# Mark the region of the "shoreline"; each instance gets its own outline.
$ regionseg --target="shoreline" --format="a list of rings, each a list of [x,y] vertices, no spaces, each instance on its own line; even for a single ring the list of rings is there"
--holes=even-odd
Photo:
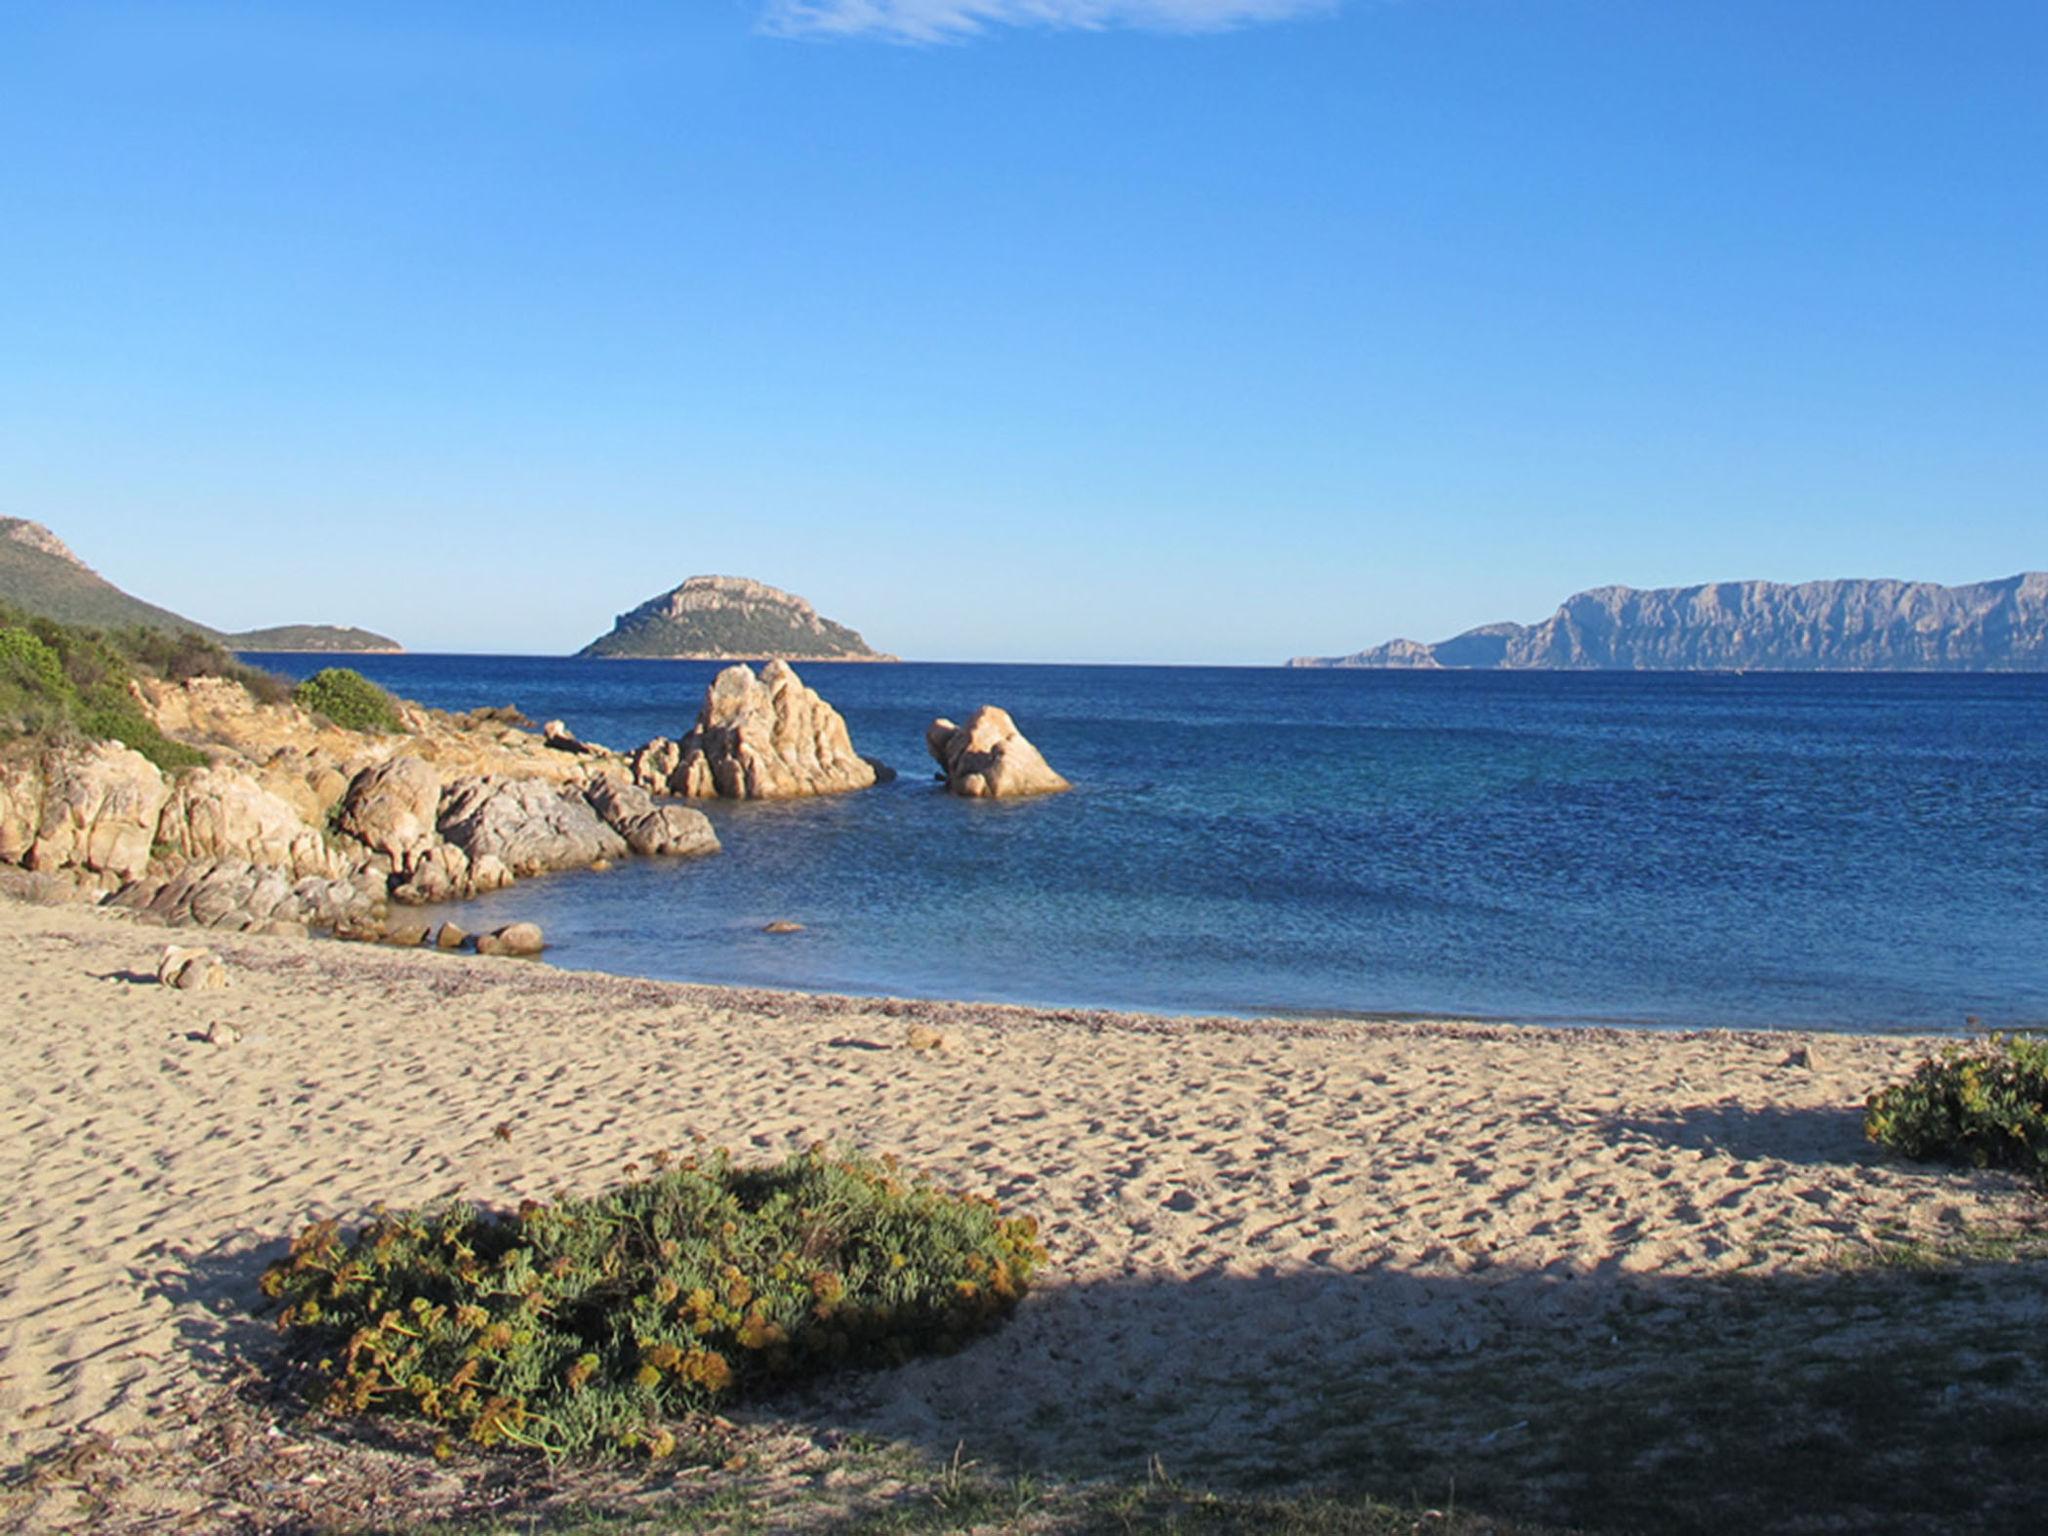
[[[1988,1032],[2026,1032],[2048,1029],[2048,1022],[1947,1028],[1899,1023],[1766,1026],[1571,1014],[1520,1015],[1419,1007],[1373,1009],[1326,1005],[1261,1004],[1189,1006],[956,995],[941,991],[860,990],[826,984],[813,987],[799,981],[704,980],[579,962],[551,937],[543,960],[548,967],[622,981],[773,997],[796,1003],[835,1005],[899,1004],[942,1009],[1001,1010],[1044,1019],[1100,1018],[1109,1026],[1144,1027],[1148,1021],[1221,1026],[1309,1028],[1404,1027],[1536,1030],[1570,1034],[1604,1033],[1682,1038],[1721,1036],[1795,1039],[1811,1035],[1862,1039],[1955,1042]],[[561,877],[613,872],[561,869],[520,884],[521,905],[491,912],[477,924],[464,915],[490,908],[498,891],[404,910],[430,930],[444,920],[484,931],[501,922],[530,922],[551,936],[559,930],[547,909],[532,910],[526,905]],[[749,937],[762,930],[751,924],[736,926],[733,933]],[[711,802],[712,813],[724,814],[733,802]]]
[[[2005,1176],[1897,1163],[1862,1140],[1861,1100],[1923,1057],[1935,1039],[1750,1031],[1651,1032],[1432,1021],[1253,1020],[806,994],[625,978],[512,961],[276,936],[160,929],[97,910],[0,902],[0,980],[18,1001],[0,1032],[0,1175],[16,1193],[0,1253],[0,1439],[13,1460],[89,1431],[176,1447],[196,1433],[187,1404],[263,1361],[273,1335],[254,1315],[256,1275],[306,1219],[462,1195],[497,1206],[604,1185],[655,1150],[706,1142],[764,1162],[821,1141],[901,1156],[907,1166],[1040,1219],[1053,1265],[1009,1328],[966,1351],[828,1390],[816,1411],[852,1432],[908,1441],[956,1433],[977,1448],[1082,1463],[1133,1379],[1174,1383],[1149,1431],[1168,1460],[1226,1456],[1202,1402],[1235,1402],[1243,1373],[1264,1379],[1320,1307],[1339,1309],[1315,1329],[1362,1372],[1522,1327],[1571,1328],[1638,1290],[1787,1276],[1902,1235],[1927,1242],[2013,1218],[2026,1196]],[[182,993],[154,981],[160,948],[197,938],[227,962],[229,989]],[[1342,1320],[1358,1286],[1369,1286],[1372,1323]],[[1187,1314],[1149,1301],[1160,1284],[1186,1290]]]
[[[238,649],[231,645],[226,648],[238,656],[258,655],[297,656],[371,656],[386,657],[428,653],[414,653],[401,648],[381,648],[359,649],[325,648],[257,647]]]
[[[778,660],[788,663],[818,664],[841,663],[901,664],[902,658],[896,655],[882,654],[857,656],[742,653],[616,654],[588,654],[579,651],[561,659],[600,661],[678,661],[762,664]]]

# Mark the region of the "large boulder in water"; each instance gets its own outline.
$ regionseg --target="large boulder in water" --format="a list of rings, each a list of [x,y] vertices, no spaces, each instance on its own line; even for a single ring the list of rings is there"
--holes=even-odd
[[[1051,768],[1035,746],[1024,737],[1006,711],[992,705],[979,708],[962,726],[943,718],[934,720],[925,733],[928,750],[941,769],[949,792],[957,795],[979,798],[1013,797],[1065,791],[1071,787],[1068,781]]]
[[[721,670],[708,689],[694,729],[679,744],[651,743],[636,756],[636,776],[643,785],[666,768],[666,782],[652,786],[690,797],[748,799],[797,797],[867,788],[879,780],[878,766],[855,752],[843,717],[800,679],[786,662],[768,663],[757,677],[749,666],[737,665]]]
[[[701,855],[719,852],[720,844],[708,818],[700,811],[677,805],[658,803],[645,789],[610,775],[599,775],[584,788],[585,798],[600,818],[623,838],[633,852],[640,855]]]
[[[461,850],[470,861],[472,879],[480,885],[486,859],[495,859],[514,876],[523,877],[552,870],[583,867],[625,856],[628,850],[624,838],[604,823],[577,790],[534,779],[508,779],[488,776],[458,780],[448,786],[440,807],[439,830],[443,839]]]

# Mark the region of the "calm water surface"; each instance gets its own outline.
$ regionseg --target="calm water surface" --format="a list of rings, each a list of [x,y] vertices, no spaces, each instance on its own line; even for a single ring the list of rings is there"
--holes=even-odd
[[[547,929],[559,965],[709,982],[1160,1010],[1454,1015],[1588,1023],[1961,1030],[1972,1015],[1988,1026],[2048,1025],[2048,677],[1468,674],[907,664],[799,667],[847,717],[857,748],[898,768],[894,785],[800,804],[706,805],[727,851],[704,862],[647,861],[530,881],[462,908],[465,926],[532,918]],[[616,748],[687,730],[714,664],[411,655],[350,661],[402,695],[454,710],[507,702]],[[1078,788],[1074,794],[1006,805],[957,801],[931,785],[921,732],[935,714],[961,717],[981,702],[1001,703]],[[261,656],[273,669],[304,676],[320,657]],[[804,933],[771,938],[758,930],[775,918],[803,922]]]

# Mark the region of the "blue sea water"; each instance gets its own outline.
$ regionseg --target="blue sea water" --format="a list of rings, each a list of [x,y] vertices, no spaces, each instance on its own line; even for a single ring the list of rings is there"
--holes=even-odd
[[[708,861],[647,861],[530,881],[466,906],[465,925],[538,920],[560,965],[705,982],[1151,1010],[1421,1015],[1640,1025],[1940,1030],[2048,1025],[2048,678],[2016,676],[1402,673],[1241,669],[902,664],[799,667],[846,716],[857,748],[899,769],[895,784],[803,803],[707,804],[726,851]],[[617,748],[687,730],[714,664],[406,654],[349,661],[399,694],[451,709],[508,703]],[[1010,804],[958,801],[933,787],[921,733],[935,714],[960,718],[984,701],[1003,704],[1077,791]],[[325,665],[321,657],[252,657],[295,676]],[[776,918],[803,923],[799,935],[761,933]]]

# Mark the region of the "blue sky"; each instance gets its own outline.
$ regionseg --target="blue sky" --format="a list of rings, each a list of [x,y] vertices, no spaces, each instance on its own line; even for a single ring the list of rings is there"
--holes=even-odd
[[[0,514],[39,518],[129,589],[224,627],[320,619],[383,628],[419,649],[566,651],[606,628],[613,614],[697,571],[745,573],[801,592],[889,649],[928,658],[1260,662],[1542,614],[1583,586],[1870,574],[1976,580],[2048,562],[2048,6],[2027,0],[731,0],[0,3]]]

